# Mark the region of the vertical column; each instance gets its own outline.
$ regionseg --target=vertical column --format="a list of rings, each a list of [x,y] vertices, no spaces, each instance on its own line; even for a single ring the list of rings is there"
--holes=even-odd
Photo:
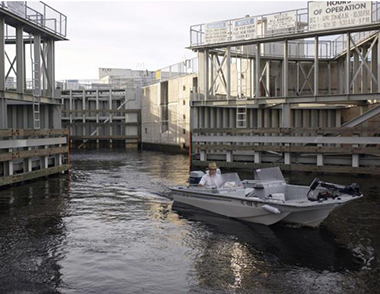
[[[24,173],[31,172],[32,170],[32,159],[30,156],[29,158],[25,158],[23,161],[23,171]],[[27,150],[32,150],[32,148],[31,147],[27,147]]]
[[[5,36],[4,32],[5,26],[4,18],[1,14],[0,17],[0,92],[5,90]],[[7,102],[5,98],[0,95],[0,129],[4,129],[7,128]]]
[[[285,128],[290,128],[291,126],[291,111],[290,104],[286,103],[285,103],[283,104],[282,105],[282,127]],[[289,152],[285,152],[284,155],[284,164],[288,165],[291,164],[291,155]],[[284,146],[289,146],[289,144],[284,144]]]
[[[113,110],[112,103],[112,91],[110,88],[109,93],[109,107],[110,113],[109,111],[110,117],[110,121],[109,119],[110,125],[109,129],[110,135],[110,139],[109,141],[111,150],[113,147],[113,138],[112,140],[113,132],[113,115],[112,108]]]
[[[314,47],[314,86],[314,96],[316,96],[318,95],[319,83],[319,40],[318,36],[315,36]]]
[[[356,51],[354,52],[353,53],[353,67],[354,77],[359,68],[359,56]],[[353,82],[353,94],[358,94],[359,92],[359,81],[360,75],[356,75],[356,77],[354,81]]]
[[[359,154],[352,154],[352,167],[359,167]],[[353,147],[359,147],[359,145],[355,144],[354,143]],[[358,137],[358,134],[354,134],[353,137]]]
[[[327,71],[328,79],[328,94],[331,94],[331,78],[332,80],[331,71],[331,64],[329,60],[327,63],[327,67],[328,73]]]
[[[4,32],[5,26],[4,18],[1,14],[0,16],[0,91],[5,91],[5,36]],[[2,114],[4,113],[0,112],[0,116],[4,115]],[[0,119],[0,125],[1,123],[1,117]],[[2,99],[0,96],[0,100]],[[0,127],[1,129],[1,125]]]
[[[99,102],[99,91],[97,88],[96,93],[96,102],[95,100],[96,108],[96,135],[99,136],[99,109],[100,111]],[[99,139],[96,139],[96,148],[99,148]],[[127,115],[125,112],[125,118],[126,116]],[[125,122],[127,122],[126,119],[125,120]],[[125,124],[125,128],[127,128],[126,126]],[[125,98],[126,100],[126,95]],[[125,91],[127,91],[126,89]]]
[[[86,136],[86,111],[85,113],[86,107],[86,92],[87,91],[83,90],[82,99],[82,112],[83,110],[82,117],[82,124],[83,122],[82,131],[82,136]],[[83,148],[86,148],[86,146],[84,143]],[[87,142],[85,141],[87,140],[83,140],[83,143]]]
[[[17,85],[17,92],[21,94],[24,93],[25,86],[24,82],[25,78],[25,66],[24,68],[25,62],[24,53],[23,32],[23,26],[20,26],[16,27],[16,57]]]
[[[11,160],[7,162],[2,163],[4,164],[4,176],[12,176],[14,174],[13,161],[14,160]],[[13,152],[13,149],[8,149],[8,152],[11,153]]]
[[[7,101],[5,98],[1,97],[0,98],[0,129],[4,129],[8,128],[8,124],[7,109]]]
[[[300,89],[300,66],[299,61],[296,61],[296,93],[294,93],[298,96]]]
[[[377,57],[376,55],[377,63],[377,84],[378,82],[377,92],[379,92],[380,94],[380,44],[379,46],[380,42],[380,30],[378,34],[377,47]]]
[[[256,43],[255,46],[256,46],[256,50],[255,71],[255,97],[257,98],[261,96],[260,93],[260,43]]]
[[[346,69],[345,67],[346,73],[346,77],[345,94],[350,94],[350,46],[350,33],[347,33],[347,42],[346,47],[347,45],[346,60]]]
[[[266,69],[267,67],[266,74],[266,91],[267,89],[266,97],[270,97],[270,67],[271,63],[269,59],[266,63]]]
[[[257,109],[257,127],[258,129],[263,127],[262,111],[264,111],[261,109]],[[254,163],[261,163],[261,151],[255,151],[254,154]],[[260,146],[260,144],[258,143],[253,144],[256,146]],[[258,136],[260,136],[260,134],[255,135]]]
[[[53,40],[48,40],[47,43],[47,68],[48,92],[54,99],[55,96],[55,44]]]
[[[204,90],[205,94],[205,100],[208,100],[209,98],[209,51],[210,50],[206,49],[204,51],[204,73],[205,77],[204,81],[205,83],[204,87],[205,86]]]
[[[73,99],[72,90],[70,90],[69,93],[69,111],[70,109],[69,115],[69,119],[70,125],[69,132],[70,136],[72,136],[74,135],[73,128],[73,112],[72,114],[73,108]],[[70,139],[70,144],[72,144],[72,139]],[[76,135],[78,135],[77,133]]]
[[[214,86],[213,82],[215,77],[214,68],[215,61],[214,58],[214,54],[209,54],[211,63],[210,64],[210,79],[211,87],[209,92],[213,98],[214,95]]]
[[[376,80],[378,80],[378,73],[377,69],[378,57],[378,53],[377,52],[379,48],[378,47],[378,43],[377,43],[372,47],[371,56],[371,70]],[[371,89],[370,90],[371,93],[375,93],[377,91],[378,87],[374,82],[372,78],[370,80]]]
[[[255,69],[254,58],[250,59],[250,97],[253,98],[254,98],[255,92]]]
[[[227,90],[226,97],[227,95],[227,100],[231,99],[230,98],[231,92],[231,48],[229,45],[227,48],[227,57],[226,64],[227,68],[226,79],[227,87],[226,85]]]
[[[283,97],[287,97],[288,95],[288,40],[285,40],[284,43],[284,51],[283,70]]]
[[[368,77],[369,73],[366,67],[364,65],[361,67],[362,79],[361,92],[364,93],[368,93]],[[368,48],[363,45],[362,50],[362,56],[366,56],[368,49]],[[367,62],[365,61],[367,60],[362,60],[363,63]]]
[[[205,57],[205,53],[200,51],[198,51],[198,85],[200,96],[203,94],[203,100],[205,96],[204,90],[205,88],[205,81],[206,77],[204,76],[205,74],[205,63],[204,59]],[[198,92],[198,88],[196,91]]]
[[[51,128],[56,129],[61,129],[62,127],[61,109],[61,105],[53,105],[52,112],[52,117],[51,122],[52,120],[52,124]],[[50,128],[49,123],[50,122],[46,121],[46,126],[49,126],[46,128]],[[45,109],[49,110],[47,107]],[[48,117],[48,113],[47,116],[45,117]]]

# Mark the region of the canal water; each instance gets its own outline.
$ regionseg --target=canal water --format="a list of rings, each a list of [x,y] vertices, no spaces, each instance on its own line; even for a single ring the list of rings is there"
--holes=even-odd
[[[182,155],[172,155],[154,152],[86,151],[71,154],[72,169],[70,175],[60,175],[0,190],[0,293],[229,293],[380,293],[380,236],[380,179],[321,176],[324,180],[341,183],[358,182],[366,196],[332,213],[318,229],[301,228],[279,225],[269,227],[242,222],[195,209],[174,204],[168,197],[168,185],[185,184],[188,174],[188,158]],[[314,176],[305,174],[287,174],[290,183],[309,184]]]

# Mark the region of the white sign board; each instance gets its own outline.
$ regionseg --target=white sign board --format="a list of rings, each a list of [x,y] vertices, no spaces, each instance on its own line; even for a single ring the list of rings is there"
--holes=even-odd
[[[296,11],[288,11],[290,12],[286,12],[273,14],[266,16],[267,20],[267,31],[274,31],[288,29],[295,29],[296,27],[297,16]]]
[[[309,27],[309,31],[322,30],[344,27],[350,27],[368,24],[372,23],[371,22],[372,5],[370,1],[361,2],[351,1],[337,1],[317,2],[308,2],[308,13],[309,17],[308,21]]]
[[[232,41],[236,41],[241,40],[256,38],[257,37],[256,30],[256,19],[252,17],[250,18],[245,18],[234,20],[232,23]]]
[[[228,35],[227,30],[228,26],[227,22],[221,21],[223,22],[217,22],[206,24],[205,25],[205,43],[208,44],[217,43],[228,42],[227,37]]]
[[[25,2],[23,1],[7,1],[7,6],[9,11],[21,17],[26,18],[25,15]]]

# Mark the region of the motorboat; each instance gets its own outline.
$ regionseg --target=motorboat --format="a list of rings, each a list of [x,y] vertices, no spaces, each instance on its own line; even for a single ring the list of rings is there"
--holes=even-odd
[[[309,186],[287,184],[279,167],[272,168],[258,169],[254,171],[255,179],[241,181],[237,173],[221,174],[222,184],[218,187],[211,188],[199,187],[197,183],[204,174],[200,171],[191,171],[188,186],[178,186],[169,188],[174,201],[186,204],[225,216],[259,224],[270,225],[280,222],[298,224],[304,226],[317,227],[334,210],[349,202],[364,197],[356,183],[345,186],[321,181],[316,177]]]

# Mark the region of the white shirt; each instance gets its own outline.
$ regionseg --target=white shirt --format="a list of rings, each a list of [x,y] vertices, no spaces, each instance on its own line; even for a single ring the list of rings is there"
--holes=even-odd
[[[216,174],[213,176],[208,175],[210,174],[205,174],[201,179],[199,183],[200,184],[207,188],[219,188],[222,184],[222,179],[220,174]]]

